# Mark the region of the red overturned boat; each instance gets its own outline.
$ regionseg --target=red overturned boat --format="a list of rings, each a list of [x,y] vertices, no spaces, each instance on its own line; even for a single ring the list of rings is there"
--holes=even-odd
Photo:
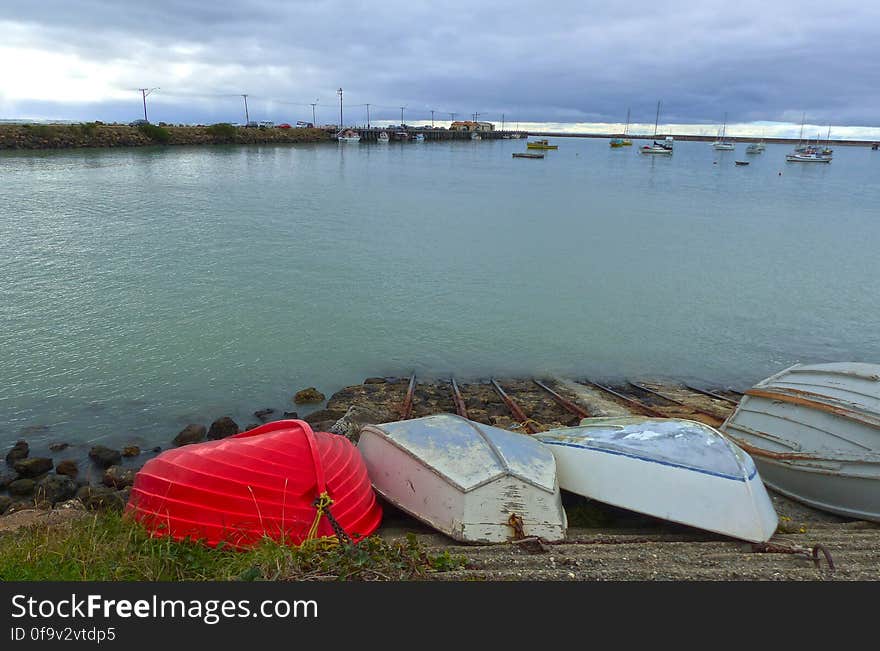
[[[127,510],[155,536],[169,535],[176,540],[195,539],[213,547],[222,542],[236,547],[251,546],[267,537],[296,546],[311,538],[336,536],[357,541],[373,533],[381,522],[381,513],[363,461],[356,447],[342,436],[321,432],[315,433],[305,421],[284,419],[224,439],[171,449],[147,462],[136,476]]]

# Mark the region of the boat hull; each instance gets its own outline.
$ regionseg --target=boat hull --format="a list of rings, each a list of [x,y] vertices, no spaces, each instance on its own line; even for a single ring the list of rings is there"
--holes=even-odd
[[[718,432],[701,423],[677,419],[639,418],[583,419],[581,426],[539,433],[536,437],[551,448],[556,459],[560,486],[564,489],[601,502],[640,513],[736,538],[757,542],[767,541],[775,531],[778,519],[756,468],[748,456],[729,442]]]
[[[392,504],[452,538],[465,543],[498,543],[516,538],[517,532],[510,520],[514,516],[520,519],[524,536],[536,536],[549,541],[564,539],[567,522],[556,477],[556,463],[551,452],[530,437],[483,425],[449,414],[441,414],[424,418],[367,426],[361,431],[358,447],[365,461],[375,490]]]
[[[770,486],[780,493],[813,507],[843,516],[880,521],[880,365],[846,364],[795,365],[763,381],[746,392],[735,410],[720,428],[724,433],[752,456]]]
[[[357,540],[374,532],[381,522],[381,511],[371,487],[366,468],[356,448],[344,437],[320,432],[314,433],[305,421],[285,420],[274,422],[228,438],[171,449],[148,461],[136,475],[127,510],[155,536],[170,536],[176,540],[199,540],[212,547],[221,543],[238,548],[251,547],[267,537],[288,544],[301,544],[313,534],[317,537],[333,537],[335,532],[326,514],[317,519],[315,499],[326,492],[333,501],[328,510],[349,536]]]

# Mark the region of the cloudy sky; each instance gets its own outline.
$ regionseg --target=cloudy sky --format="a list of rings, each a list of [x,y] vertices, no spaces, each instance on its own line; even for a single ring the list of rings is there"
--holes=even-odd
[[[342,86],[346,123],[365,123],[368,102],[372,120],[399,120],[402,105],[406,122],[444,120],[480,114],[480,118],[511,125],[541,122],[585,130],[596,123],[622,123],[631,108],[633,122],[653,127],[657,101],[663,100],[661,123],[713,134],[726,113],[730,132],[780,129],[779,123],[799,126],[804,113],[812,131],[834,124],[835,135],[880,133],[880,3],[875,0],[723,0],[632,0],[628,2],[556,1],[381,2],[236,0],[151,0],[3,0],[0,26],[0,118],[126,121],[144,116],[139,88],[158,88],[147,98],[150,121],[199,123],[244,121],[243,93],[247,93],[250,119],[310,120],[315,101],[318,123],[336,123],[340,111],[336,89]]]

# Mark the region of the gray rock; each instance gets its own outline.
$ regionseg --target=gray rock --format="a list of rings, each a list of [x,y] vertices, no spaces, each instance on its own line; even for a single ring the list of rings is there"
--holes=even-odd
[[[298,419],[299,417],[297,412],[295,411],[284,411],[283,413],[283,417],[287,419]]]
[[[352,405],[343,416],[336,421],[327,431],[344,436],[354,443],[358,442],[361,430],[366,425],[383,423],[396,420],[396,416],[380,407],[366,407],[358,405]]]
[[[293,402],[297,404],[305,404],[320,403],[325,400],[325,396],[313,386],[305,389],[298,391],[293,398]]]
[[[18,440],[6,455],[6,463],[11,466],[12,466],[18,461],[27,457],[29,453],[29,446],[27,442],[23,440]]]
[[[387,383],[386,378],[374,377],[364,379],[363,384],[383,384]]]
[[[14,468],[21,478],[32,478],[37,477],[51,470],[54,465],[51,459],[47,458],[36,457],[18,460],[14,465]]]
[[[0,515],[3,515],[12,504],[13,500],[9,497],[0,495]]]
[[[105,471],[103,478],[103,484],[108,487],[120,489],[133,485],[136,471],[131,469],[127,469],[117,465],[109,468]]]
[[[56,465],[55,470],[58,475],[65,475],[75,479],[78,474],[78,463],[74,460],[63,460]]]
[[[102,468],[106,468],[120,463],[122,457],[121,452],[101,445],[98,445],[91,448],[89,452],[89,456],[95,464]]]
[[[116,490],[103,486],[86,486],[81,488],[77,491],[76,496],[88,510],[121,510],[126,505]]]
[[[259,410],[254,412],[254,416],[261,420],[264,423],[270,415],[275,412],[273,408],[264,408],[266,409]]]
[[[23,479],[18,479],[10,483],[7,488],[10,495],[17,496],[28,496],[33,494],[36,484],[36,482],[32,479],[25,478]]]
[[[206,431],[205,426],[197,424],[190,424],[185,427],[173,440],[174,445],[181,446],[200,442],[205,439]]]
[[[142,450],[137,446],[128,446],[123,448],[122,452],[122,456],[128,458],[140,455]]]
[[[214,421],[211,425],[206,437],[209,439],[214,440],[222,439],[239,433],[239,428],[236,422],[232,418],[225,416]]]
[[[0,472],[0,490],[4,490],[9,484],[16,479],[16,475],[14,473],[6,472]]]
[[[64,442],[60,442],[58,443],[54,443],[49,445],[49,450],[55,452],[63,451],[65,449],[69,447],[69,444]]]
[[[60,475],[49,475],[38,482],[35,492],[37,497],[49,502],[53,505],[70,499],[75,495],[77,490],[75,481],[68,476]]]

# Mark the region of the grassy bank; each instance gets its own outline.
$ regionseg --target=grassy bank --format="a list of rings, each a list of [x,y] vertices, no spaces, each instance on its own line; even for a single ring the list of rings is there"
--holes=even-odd
[[[92,122],[72,125],[0,124],[0,149],[26,150],[33,149],[100,148],[159,145],[261,144],[321,142],[331,140],[331,134],[321,129],[242,128],[227,124],[219,124],[208,126],[180,126],[150,125],[132,126]]]
[[[270,540],[249,551],[205,547],[195,542],[174,542],[168,538],[152,538],[135,522],[120,513],[84,514],[63,524],[38,524],[0,535],[0,581],[84,580],[89,581],[121,580],[126,581],[281,580],[421,580],[439,572],[461,569],[464,559],[445,552],[429,554],[412,535],[399,542],[389,542],[377,537],[371,537],[354,546],[316,542],[298,548],[281,545]]]

